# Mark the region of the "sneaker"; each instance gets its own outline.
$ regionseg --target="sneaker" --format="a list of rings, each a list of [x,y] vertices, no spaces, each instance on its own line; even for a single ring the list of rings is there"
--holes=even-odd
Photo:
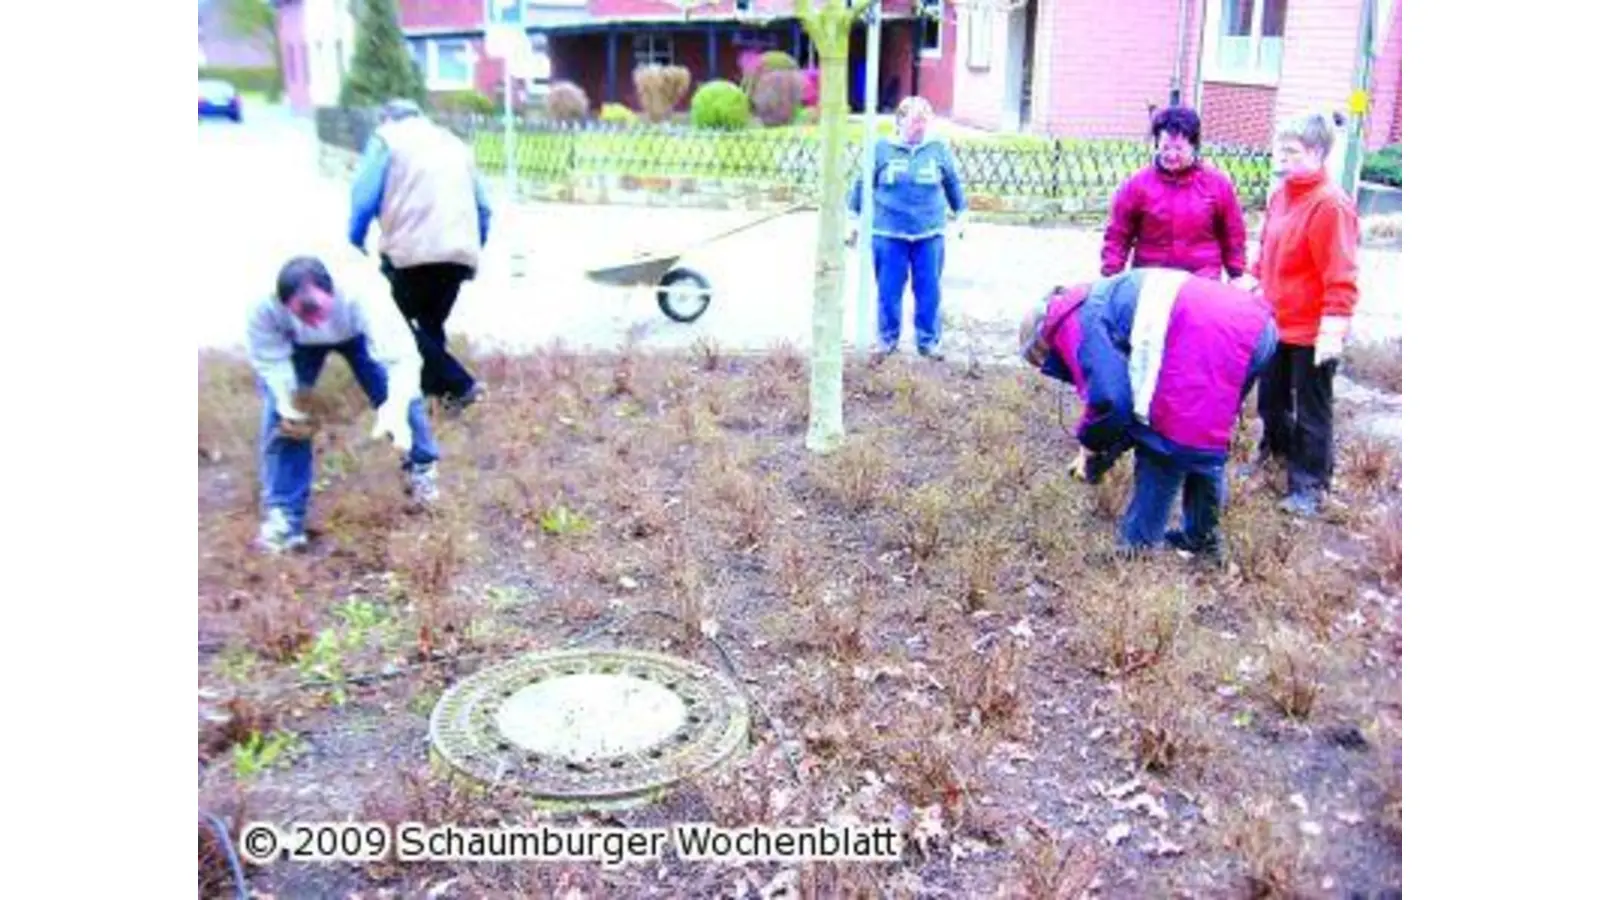
[[[479,401],[486,398],[487,392],[481,383],[475,382],[471,388],[464,394],[458,396],[448,395],[441,398],[441,404],[445,411],[453,415],[459,415]]]
[[[1220,540],[1215,539],[1199,544],[1194,543],[1182,530],[1174,529],[1165,533],[1165,544],[1186,559],[1197,558],[1204,562],[1219,563],[1223,560],[1223,551]]]
[[[1304,490],[1291,493],[1280,505],[1281,511],[1303,518],[1313,518],[1320,512],[1321,504],[1320,498],[1317,494]]]
[[[307,543],[307,538],[304,533],[293,528],[283,510],[274,507],[268,513],[258,533],[257,546],[266,553],[278,554],[303,548]]]
[[[422,506],[430,506],[438,500],[439,494],[436,476],[436,466],[430,463],[413,467],[407,474],[407,494],[413,501]]]
[[[937,344],[933,344],[925,347],[919,347],[918,352],[922,357],[937,361],[941,361],[945,359],[945,354],[941,346]]]
[[[882,364],[889,357],[898,353],[898,344],[884,344],[880,343],[872,352],[869,357],[869,364],[874,366]]]

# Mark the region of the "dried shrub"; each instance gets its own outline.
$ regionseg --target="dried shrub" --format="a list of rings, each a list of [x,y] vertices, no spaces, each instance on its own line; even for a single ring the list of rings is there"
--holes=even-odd
[[[582,122],[588,118],[591,107],[589,98],[581,87],[569,81],[557,81],[550,86],[547,96],[547,108],[549,117],[554,121],[566,123]]]
[[[1006,637],[999,640],[993,651],[984,657],[974,653],[952,654],[956,673],[951,685],[957,715],[981,728],[993,729],[1006,737],[1026,738],[1030,724],[1024,677],[1028,670],[1026,646],[1020,641]]]
[[[1096,674],[1111,678],[1122,677],[1153,666],[1169,654],[1188,608],[1181,590],[1165,589],[1160,586],[1139,588],[1126,579],[1098,576],[1085,583],[1079,596],[1078,649],[1087,668]]]
[[[1402,545],[1403,541],[1402,510],[1399,504],[1395,505],[1382,514],[1374,538],[1374,559],[1376,570],[1385,583],[1395,586],[1400,585],[1402,576]]]
[[[636,68],[633,74],[633,81],[640,108],[646,121],[656,123],[666,121],[688,93],[691,82],[691,75],[688,69],[682,66],[649,65]]]
[[[863,437],[859,437],[815,464],[814,471],[821,486],[828,495],[850,512],[864,512],[886,495],[892,470],[889,459],[879,443]]]
[[[746,95],[753,95],[760,80],[764,75],[774,72],[798,70],[798,63],[792,56],[782,51],[773,50],[762,53],[758,56],[752,53],[742,56],[740,60],[741,74],[740,88]]]
[[[1398,479],[1398,450],[1388,442],[1369,435],[1362,434],[1349,439],[1343,448],[1345,459],[1342,466],[1346,480],[1359,491],[1369,493],[1390,491],[1395,487]]]
[[[948,540],[954,502],[945,484],[935,482],[918,486],[902,496],[898,504],[901,512],[900,535],[914,560],[922,564],[931,560]]]
[[[1303,720],[1311,715],[1316,701],[1323,691],[1322,672],[1325,653],[1317,644],[1291,628],[1283,626],[1268,640],[1267,667],[1265,686],[1266,696],[1278,710],[1288,717]]]
[[[1196,759],[1208,748],[1199,703],[1201,699],[1186,681],[1169,666],[1163,666],[1128,681],[1124,686],[1122,702],[1129,724],[1127,732],[1130,752],[1139,768],[1162,774],[1171,772],[1183,761]]]
[[[752,105],[758,119],[768,127],[788,125],[795,121],[797,110],[801,108],[805,88],[803,76],[797,71],[790,70],[764,72],[757,80],[751,95]]]
[[[1017,871],[1009,880],[1003,897],[1033,900],[1077,900],[1090,895],[1104,861],[1099,848],[1057,836],[1036,820],[1031,819],[1025,824],[1029,840],[1017,852],[1015,866]]]
[[[1244,877],[1247,896],[1255,900],[1271,900],[1303,896],[1301,887],[1304,851],[1291,820],[1277,809],[1271,800],[1259,802],[1247,802],[1240,811],[1230,817],[1225,838],[1227,846],[1238,856],[1244,867]]]
[[[1345,348],[1339,371],[1353,380],[1391,393],[1400,394],[1402,390],[1402,339],[1394,339],[1372,342],[1351,342]]]

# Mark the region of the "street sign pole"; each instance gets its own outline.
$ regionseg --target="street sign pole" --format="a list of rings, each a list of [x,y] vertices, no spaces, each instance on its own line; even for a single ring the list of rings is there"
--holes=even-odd
[[[1359,182],[1360,170],[1364,155],[1365,126],[1370,106],[1370,80],[1374,50],[1373,41],[1376,28],[1376,0],[1365,0],[1362,4],[1356,63],[1354,70],[1350,108],[1351,120],[1347,133],[1346,151],[1341,179],[1342,186],[1351,198],[1355,199]]]

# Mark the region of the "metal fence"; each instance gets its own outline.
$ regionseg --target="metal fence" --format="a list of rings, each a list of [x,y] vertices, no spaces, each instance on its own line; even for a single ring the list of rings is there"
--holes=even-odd
[[[590,123],[578,126],[526,121],[517,124],[512,139],[512,164],[519,180],[547,183],[569,181],[586,176],[632,176],[641,178],[708,179],[784,186],[814,198],[820,182],[820,137],[814,127],[771,128],[732,132],[711,131],[680,125],[617,125]],[[1023,135],[949,138],[958,172],[975,208],[1004,208],[1008,201],[1055,201],[1077,210],[1104,211],[1119,184],[1151,161],[1151,146],[1143,141],[1057,138]],[[1244,207],[1261,208],[1271,187],[1271,159],[1265,149],[1207,145],[1204,156],[1229,174]],[[487,174],[505,172],[505,137],[502,119],[482,116],[436,114],[435,118],[473,146],[479,165]],[[322,108],[316,114],[318,138],[328,145],[359,151],[370,135],[376,119],[371,111]],[[858,171],[860,148],[858,125],[847,143],[849,172]]]

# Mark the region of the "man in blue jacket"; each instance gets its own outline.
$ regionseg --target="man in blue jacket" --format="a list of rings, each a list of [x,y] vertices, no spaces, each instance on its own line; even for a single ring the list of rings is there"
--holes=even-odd
[[[877,361],[898,350],[903,295],[909,274],[915,300],[914,325],[919,354],[941,360],[939,311],[941,299],[940,288],[944,258],[944,232],[966,209],[966,201],[949,147],[940,139],[924,140],[933,111],[925,99],[913,96],[901,101],[896,112],[897,138],[879,140],[874,149],[874,221],[870,223],[876,279],[879,291],[878,322],[880,345],[874,356]],[[847,198],[850,212],[859,218],[863,184],[858,175]],[[860,227],[854,224],[846,242],[853,245]]]
[[[457,137],[423,117],[415,102],[397,99],[385,105],[382,123],[368,144],[353,185],[349,240],[362,253],[374,218],[381,227],[382,270],[391,283],[394,301],[411,328],[423,361],[422,390],[425,396],[437,396],[453,407],[462,408],[477,400],[481,389],[471,374],[448,351],[444,327],[464,281],[474,278],[488,234],[490,213],[483,186],[478,178],[472,151]]]

